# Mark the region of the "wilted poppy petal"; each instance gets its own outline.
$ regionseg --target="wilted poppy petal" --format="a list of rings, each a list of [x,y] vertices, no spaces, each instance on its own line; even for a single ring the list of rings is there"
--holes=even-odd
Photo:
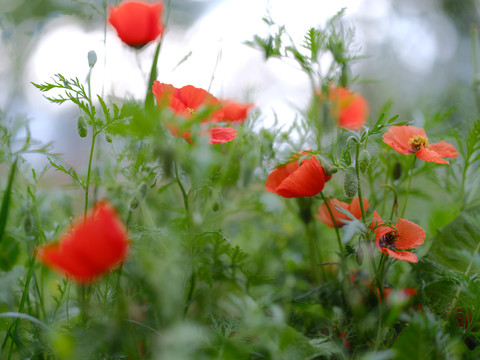
[[[276,189],[276,193],[286,198],[312,196],[316,195],[322,191],[326,181],[325,172],[323,168],[315,157],[303,161],[300,167],[284,180]]]
[[[421,159],[428,162],[433,162],[441,164],[449,164],[449,162],[443,159],[442,158],[439,154],[434,151],[427,148],[422,147],[421,149],[416,152],[416,156]]]
[[[416,255],[411,252],[405,251],[395,251],[388,248],[384,248],[385,251],[392,257],[398,260],[406,261],[409,262],[414,263],[418,262],[418,259]]]
[[[431,144],[430,145],[429,149],[436,152],[438,154],[442,157],[453,158],[457,158],[458,154],[458,152],[455,147],[451,144],[444,141],[439,142]]]
[[[425,230],[418,225],[408,220],[399,218],[395,226],[398,230],[398,237],[395,243],[395,248],[400,249],[408,249],[415,248],[423,244],[426,236]]]
[[[211,144],[224,143],[229,142],[235,139],[237,132],[238,131],[230,127],[217,127],[209,130],[210,134],[210,138],[209,143]]]

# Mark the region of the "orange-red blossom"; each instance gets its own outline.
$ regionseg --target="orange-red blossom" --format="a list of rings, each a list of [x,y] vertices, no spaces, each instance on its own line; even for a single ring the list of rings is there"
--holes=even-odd
[[[38,259],[47,266],[82,284],[88,284],[120,264],[126,259],[129,247],[128,236],[124,225],[119,218],[112,206],[105,202],[99,202],[85,220],[83,218],[73,225],[69,231],[61,237],[58,243],[48,244],[39,248],[37,252]]]
[[[155,40],[162,34],[164,27],[162,20],[163,9],[164,5],[162,1],[150,2],[135,0],[137,1],[126,1],[115,7],[110,8],[108,21],[115,28],[120,39],[127,45],[138,48],[143,46]]]
[[[433,162],[441,164],[449,164],[449,162],[442,157],[451,158],[455,158],[458,156],[458,152],[453,145],[444,141],[430,144],[425,132],[423,129],[408,125],[401,126],[393,126],[383,136],[383,141],[388,145],[401,154],[408,155],[412,154],[421,159],[428,162]]]
[[[334,218],[337,227],[341,227],[351,220],[348,216],[337,210],[336,208],[342,208],[350,212],[355,218],[360,219],[362,215],[361,212],[359,197],[355,197],[350,204],[334,199],[327,200],[330,209]],[[334,225],[326,204],[322,203],[318,209],[318,213],[315,217],[333,229]],[[363,198],[364,211],[367,211],[369,206],[367,199]]]
[[[425,231],[418,225],[406,219],[399,219],[393,228],[384,224],[378,213],[375,210],[374,217],[371,227],[379,226],[373,230],[376,235],[375,240],[376,245],[381,252],[399,260],[410,262],[417,262],[418,260],[417,256],[411,252],[406,250],[415,248],[424,243],[426,235]]]
[[[319,194],[323,189],[327,181],[331,179],[331,176],[327,176],[323,167],[315,156],[303,159],[300,165],[299,160],[299,156],[298,154],[290,159],[289,163],[278,167],[271,172],[267,178],[265,186],[266,190],[270,192],[276,193],[281,196],[287,198],[309,197]],[[301,155],[307,154],[307,152],[302,152]]]
[[[173,136],[182,137],[187,141],[191,143],[190,121],[203,107],[212,109],[207,118],[201,120],[201,125],[206,126],[209,134],[209,143],[213,144],[229,142],[235,139],[237,131],[233,127],[224,126],[220,123],[241,123],[247,118],[248,110],[253,106],[250,104],[243,104],[225,100],[221,101],[205,90],[188,85],[181,88],[177,88],[170,84],[161,83],[158,81],[154,81],[152,91],[156,98],[159,109],[166,106],[175,114],[185,119],[184,126],[173,123],[168,123],[167,126]]]
[[[331,87],[329,90],[329,99],[332,104],[332,115],[338,119],[338,126],[350,130],[356,131],[361,130],[369,115],[369,105],[363,96],[343,87]]]

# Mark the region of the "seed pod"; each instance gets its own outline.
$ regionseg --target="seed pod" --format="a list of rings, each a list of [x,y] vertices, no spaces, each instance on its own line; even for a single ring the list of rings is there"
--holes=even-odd
[[[108,143],[112,143],[113,142],[113,138],[111,134],[110,133],[106,133],[105,136],[106,140]]]
[[[400,162],[398,161],[397,161],[394,166],[393,171],[393,178],[394,180],[398,180],[401,177],[402,173],[402,166]]]
[[[83,116],[80,116],[78,119],[77,124],[77,128],[79,136],[83,138],[87,136],[88,130],[88,126],[87,122]]]
[[[345,195],[349,198],[353,198],[357,195],[358,187],[358,180],[356,174],[355,168],[354,166],[350,166],[345,170],[344,185],[344,189]]]
[[[363,173],[365,173],[368,168],[369,164],[370,164],[371,156],[367,150],[365,149],[361,151],[358,158],[360,171]]]
[[[356,255],[356,261],[358,265],[362,265],[364,258],[364,252],[362,246],[360,246],[357,248]]]
[[[97,61],[97,56],[95,51],[92,50],[88,52],[88,63],[90,68],[93,68],[95,65]]]

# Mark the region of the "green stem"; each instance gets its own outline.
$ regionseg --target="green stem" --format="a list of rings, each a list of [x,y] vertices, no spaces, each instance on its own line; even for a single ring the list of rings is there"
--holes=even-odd
[[[317,239],[315,225],[313,222],[308,223],[304,221],[304,223],[308,239],[310,255],[311,269],[313,273],[314,277],[316,283],[319,283],[322,278],[325,279],[325,272],[324,267],[320,265],[321,261],[321,257],[319,253],[319,249],[317,245]]]
[[[188,195],[180,179],[177,165],[178,164],[174,163],[175,177],[182,194],[184,205],[186,213],[186,217],[188,226],[190,226],[191,222],[191,219],[189,206]]]
[[[90,180],[91,174],[92,162],[94,151],[95,142],[97,134],[97,133],[94,128],[92,139],[90,152],[89,159],[85,189],[85,199],[84,216],[84,220],[86,219],[88,210],[89,192]]]
[[[473,89],[475,97],[475,100],[477,108],[477,112],[480,113],[480,94],[478,88],[480,84],[478,64],[478,30],[476,26],[472,24],[470,33],[471,35],[471,41],[472,61],[473,73],[474,71],[473,78],[474,78],[473,83]]]
[[[358,162],[360,147],[360,143],[358,142],[356,143],[355,162],[355,167],[357,179],[358,187],[358,194],[363,223],[366,224],[366,213],[364,208],[362,192],[361,186],[360,175],[359,160]]]
[[[416,158],[416,156],[414,156],[411,169],[411,173],[410,176],[407,190],[405,198],[405,200],[401,215],[400,217],[403,218],[406,208],[409,194],[411,186],[413,175]]]
[[[153,94],[152,90],[153,82],[156,80],[157,76],[157,64],[162,42],[162,40],[160,40],[156,48],[151,68],[150,73],[147,89],[145,101],[145,108],[150,109],[153,105]]]

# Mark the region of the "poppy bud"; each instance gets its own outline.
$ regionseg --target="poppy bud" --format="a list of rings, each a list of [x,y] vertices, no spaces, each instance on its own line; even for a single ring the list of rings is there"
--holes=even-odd
[[[370,164],[371,156],[367,150],[365,149],[361,151],[358,158],[360,171],[363,173],[365,173],[368,168],[369,164]]]
[[[355,169],[355,167],[351,166],[349,166],[345,171],[344,186],[344,190],[345,194],[348,198],[352,198],[356,196],[357,195],[358,187],[358,181]]]
[[[364,258],[364,252],[362,247],[360,245],[357,249],[356,254],[356,261],[359,266],[362,265]]]
[[[93,68],[95,65],[97,61],[97,56],[95,51],[92,50],[88,52],[88,63],[90,68]]]
[[[129,205],[130,210],[134,210],[135,209],[139,206],[139,202],[137,198],[137,196],[134,196]]]
[[[82,116],[81,115],[78,119],[77,124],[77,128],[79,136],[83,138],[87,136],[88,130],[87,123],[84,117]]]
[[[398,161],[397,161],[394,166],[393,171],[393,178],[394,180],[398,180],[401,177],[402,173],[402,166],[400,162]]]
[[[26,234],[31,234],[33,229],[33,222],[31,214],[27,211],[25,214],[24,221],[24,229]]]
[[[105,136],[106,140],[108,143],[112,143],[113,142],[113,138],[111,134],[110,133],[106,133]]]

